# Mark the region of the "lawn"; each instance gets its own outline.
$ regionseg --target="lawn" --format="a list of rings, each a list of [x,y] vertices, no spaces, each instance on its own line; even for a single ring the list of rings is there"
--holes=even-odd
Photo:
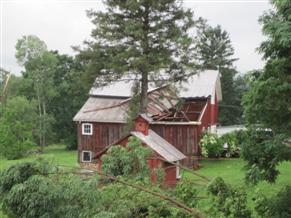
[[[30,156],[17,160],[11,160],[1,159],[0,157],[0,170],[16,163],[28,161],[32,161],[38,158],[44,158],[48,159],[52,161],[58,165],[63,165],[65,166],[76,167],[80,165],[77,162],[77,152],[75,151],[67,151],[64,145],[52,145],[45,148],[43,153],[30,155]]]
[[[257,189],[260,189],[267,196],[273,195],[279,191],[283,187],[287,185],[291,185],[291,162],[284,162],[280,164],[278,168],[281,174],[277,177],[276,183],[272,184],[265,182],[261,182],[255,186],[246,185],[244,181],[244,174],[245,172],[243,168],[244,164],[244,161],[240,159],[222,159],[220,160],[204,160],[200,162],[202,168],[195,172],[210,179],[213,179],[218,176],[222,177],[227,183],[236,186],[238,186],[246,190],[248,196],[249,204],[250,208],[254,207],[252,199],[255,195]],[[197,179],[196,176],[188,172],[183,172],[183,177],[189,179]],[[209,204],[209,200],[205,200],[200,202],[200,207],[203,208],[207,207]],[[205,189],[202,185],[201,190],[202,195],[206,194]]]

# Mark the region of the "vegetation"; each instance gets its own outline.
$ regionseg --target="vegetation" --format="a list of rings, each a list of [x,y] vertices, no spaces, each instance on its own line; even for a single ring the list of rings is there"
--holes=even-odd
[[[108,150],[106,154],[102,156],[102,172],[108,175],[115,176],[122,176],[133,177],[141,179],[149,175],[149,169],[146,160],[150,155],[151,151],[146,147],[142,146],[141,142],[135,137],[130,137],[128,144],[126,148],[121,146],[113,146]]]
[[[195,57],[199,64],[199,67],[203,69],[209,69],[218,70],[221,75],[221,83],[223,100],[219,103],[219,123],[223,125],[228,125],[239,124],[243,122],[242,118],[242,114],[243,110],[241,106],[241,101],[242,95],[246,90],[245,83],[243,77],[238,76],[238,71],[234,68],[233,64],[237,59],[233,57],[234,53],[234,49],[231,43],[230,37],[228,33],[219,26],[214,27],[204,24],[202,28],[198,30],[198,35],[196,38],[197,43],[195,45]]]
[[[180,79],[186,74],[185,70],[191,66],[193,67],[193,60],[189,54],[191,52],[192,40],[189,34],[190,28],[197,27],[200,22],[193,20],[193,16],[191,10],[185,10],[180,2],[173,0],[149,1],[151,0],[141,1],[131,0],[124,2],[117,0],[104,1],[106,8],[105,12],[97,12],[92,10],[87,13],[95,26],[91,35],[94,39],[86,44],[86,48],[80,50],[80,57],[84,59],[88,64],[88,68],[98,79],[98,85],[118,79],[123,76],[127,76],[130,79],[141,80],[141,84],[139,92],[141,96],[139,110],[141,112],[145,112],[146,108],[148,85],[149,80],[161,79],[163,71],[164,76],[171,78]],[[95,70],[96,61],[103,64]],[[101,60],[98,60],[100,56]]]
[[[35,132],[36,128],[35,126],[36,108],[35,102],[30,102],[24,97],[15,97],[8,100],[6,105],[4,108],[0,108],[0,154],[9,159],[16,159],[24,156],[26,152],[34,146],[35,146],[33,133]]]
[[[200,145],[202,149],[202,155],[206,157],[220,157],[223,151],[223,145],[216,134],[206,133],[205,133],[201,139],[200,141]]]
[[[243,103],[245,111],[244,112],[248,125],[252,126],[256,130],[263,130],[267,129],[271,131],[271,136],[261,136],[260,131],[252,131],[253,135],[249,137],[249,142],[243,148],[245,153],[244,157],[247,162],[249,180],[255,182],[262,179],[270,182],[274,182],[278,173],[276,168],[279,163],[284,160],[291,160],[290,146],[288,146],[291,133],[290,119],[291,115],[290,105],[291,99],[290,95],[291,89],[291,77],[290,73],[291,69],[291,56],[290,52],[291,44],[291,40],[290,36],[291,28],[289,24],[291,17],[289,16],[291,9],[291,4],[287,1],[272,0],[274,9],[264,14],[260,19],[263,26],[263,32],[266,36],[267,40],[261,44],[259,50],[264,56],[267,62],[262,72],[254,76],[250,84],[250,90],[244,97]]]

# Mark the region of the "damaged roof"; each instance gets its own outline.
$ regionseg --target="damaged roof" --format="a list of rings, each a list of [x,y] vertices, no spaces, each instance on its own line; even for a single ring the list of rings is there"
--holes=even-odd
[[[150,147],[153,150],[167,161],[169,162],[173,162],[181,160],[185,158],[186,158],[186,156],[176,148],[168,142],[153,131],[149,129],[148,135],[144,135],[143,133],[134,131],[131,132],[132,135],[138,138],[144,143]]]
[[[220,73],[216,70],[205,70],[189,77],[186,81],[178,82],[174,84],[179,91],[178,95],[182,98],[199,98],[203,97],[205,98],[215,96],[215,92],[216,90],[218,100],[222,100],[220,78]],[[99,96],[105,96],[126,97],[131,97],[131,91],[133,86],[136,81],[134,80],[121,80],[102,87],[92,87],[89,93],[90,95]],[[149,90],[154,90],[155,86],[152,82],[149,85]]]
[[[125,123],[127,118],[127,113],[129,110],[129,106],[131,98],[124,99],[116,97],[94,96],[90,96],[83,106],[73,119],[73,121],[88,122],[95,122],[118,123]],[[178,97],[174,93],[169,86],[163,86],[152,90],[148,92],[148,98],[147,111],[149,117],[154,116],[161,116],[168,112],[172,108],[176,105],[178,101]]]

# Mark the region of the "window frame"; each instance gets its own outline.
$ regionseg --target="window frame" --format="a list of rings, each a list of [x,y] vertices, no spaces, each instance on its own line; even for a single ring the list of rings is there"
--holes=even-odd
[[[91,123],[82,123],[82,135],[93,135],[93,124]],[[90,126],[90,133],[85,132],[85,127],[86,125]]]
[[[82,152],[81,161],[85,163],[91,163],[92,161],[92,151],[87,150],[83,150]],[[84,153],[87,152],[90,154],[90,160],[88,161],[84,160]]]

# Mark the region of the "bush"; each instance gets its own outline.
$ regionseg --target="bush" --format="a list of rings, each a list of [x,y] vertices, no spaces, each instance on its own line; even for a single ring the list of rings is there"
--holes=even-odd
[[[14,217],[33,218],[38,217],[42,218],[49,217],[61,218],[94,217],[122,218],[133,217],[192,217],[191,215],[156,196],[151,194],[117,182],[113,182],[106,185],[99,186],[97,177],[93,177],[88,180],[81,180],[80,176],[75,176],[68,171],[63,171],[43,161],[36,161],[31,163],[24,163],[12,166],[5,170],[0,175],[0,208],[4,213],[10,217]],[[133,179],[126,178],[126,182],[133,185],[140,186],[152,192],[164,194],[166,190],[161,190],[158,186]],[[119,179],[124,181],[125,177],[119,177]],[[71,173],[77,173],[77,170]]]
[[[211,207],[209,211],[210,215],[214,217],[219,217],[240,218],[247,218],[251,217],[251,212],[247,205],[247,197],[246,193],[243,188],[232,187],[224,182],[224,181],[221,177],[217,177],[212,181],[208,187],[208,192],[212,197],[212,202]]]
[[[207,133],[206,134],[205,133],[200,141],[200,145],[202,149],[202,155],[208,157],[212,158],[213,157],[220,157],[223,151],[223,144],[222,144],[217,136],[218,135]]]
[[[17,159],[25,155],[26,152],[35,145],[34,140],[33,133],[35,129],[35,119],[36,115],[34,102],[30,102],[24,97],[15,97],[9,100],[8,99],[6,106],[1,106],[0,110],[0,151],[2,155],[8,159]]]
[[[272,132],[269,131],[257,130],[252,129],[247,132],[248,136],[242,147],[241,155],[246,162],[245,168],[247,169],[246,176],[246,181],[250,183],[256,184],[258,181],[263,180],[273,183],[276,179],[279,173],[277,169],[277,165],[281,162],[285,160],[290,160],[291,153],[291,149],[283,143],[287,136],[281,135],[273,136]]]
[[[134,177],[138,179],[143,179],[149,176],[149,170],[146,159],[152,153],[149,149],[141,144],[140,140],[135,137],[130,137],[126,148],[118,145],[110,147],[106,154],[102,156],[102,172],[108,175],[117,176],[130,176]]]
[[[197,184],[191,181],[185,180],[181,180],[177,185],[175,191],[177,198],[184,202],[187,206],[191,207],[195,207],[197,205],[198,201],[198,190],[194,187],[198,185]]]
[[[260,217],[273,217],[271,218],[291,217],[291,186],[287,186],[283,188],[275,195],[275,196],[267,198],[266,196],[259,192],[256,193],[255,202],[255,209],[257,213]]]

